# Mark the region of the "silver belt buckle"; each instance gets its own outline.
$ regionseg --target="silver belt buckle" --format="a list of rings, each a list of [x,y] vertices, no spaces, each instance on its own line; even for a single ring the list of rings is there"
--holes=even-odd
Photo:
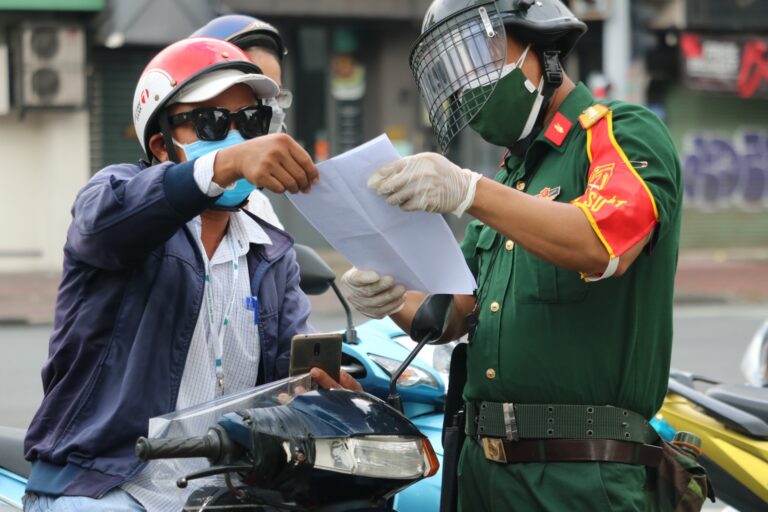
[[[515,415],[514,404],[512,403],[502,403],[506,438],[509,441],[519,441],[519,433]]]

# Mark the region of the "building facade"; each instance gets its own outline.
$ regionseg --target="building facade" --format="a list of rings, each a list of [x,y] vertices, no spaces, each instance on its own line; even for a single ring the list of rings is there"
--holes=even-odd
[[[87,105],[87,58],[89,43],[89,26],[104,6],[104,0],[1,0],[0,5],[0,151],[3,163],[0,173],[5,194],[0,204],[0,272],[52,270],[60,268],[69,212],[75,193],[89,177],[89,115]]]
[[[647,103],[658,110],[668,125],[680,152],[685,182],[685,204],[681,242],[684,248],[737,248],[768,247],[768,50],[768,3],[756,0],[725,2],[714,0],[654,2],[661,7],[647,25],[656,40],[645,56],[647,95]]]
[[[137,161],[142,155],[133,130],[130,109],[135,83],[147,62],[162,47],[189,34],[218,14],[243,13],[263,18],[279,28],[290,51],[284,63],[284,85],[294,92],[294,104],[286,120],[290,132],[318,162],[386,132],[403,155],[435,149],[434,138],[407,62],[430,0],[184,0],[182,10],[176,0],[0,0],[0,143],[3,159],[3,181],[12,192],[0,205],[0,272],[59,270],[71,203],[77,191],[94,172],[111,163]],[[590,29],[565,64],[570,78],[585,81],[598,96],[622,98],[646,104],[664,118],[678,146],[685,171],[685,208],[682,241],[683,248],[768,247],[768,11],[768,3],[756,0],[725,2],[714,0],[570,0],[571,9],[587,21]],[[465,130],[448,155],[459,164],[493,176],[504,152]],[[283,196],[270,196],[286,228],[301,242],[321,247],[327,244]],[[459,237],[466,221],[446,216]]]

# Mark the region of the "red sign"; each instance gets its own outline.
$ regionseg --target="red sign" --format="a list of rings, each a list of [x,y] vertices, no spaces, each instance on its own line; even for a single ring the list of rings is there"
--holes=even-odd
[[[688,32],[681,34],[680,46],[684,67],[685,82],[688,87],[699,90],[734,93],[745,98],[760,96],[768,97],[768,39],[755,36],[712,36]]]
[[[753,96],[764,82],[768,82],[768,56],[766,53],[766,45],[765,41],[756,39],[745,44],[743,49],[741,65],[737,81],[737,89],[739,94],[743,97],[749,97]]]

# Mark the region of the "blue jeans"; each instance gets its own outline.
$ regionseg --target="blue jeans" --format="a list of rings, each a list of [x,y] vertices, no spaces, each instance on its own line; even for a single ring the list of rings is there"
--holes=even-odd
[[[105,511],[114,512],[146,512],[142,505],[129,494],[119,487],[110,491],[101,498],[97,499],[87,497],[71,496],[51,497],[29,493],[23,497],[24,512],[101,512]]]

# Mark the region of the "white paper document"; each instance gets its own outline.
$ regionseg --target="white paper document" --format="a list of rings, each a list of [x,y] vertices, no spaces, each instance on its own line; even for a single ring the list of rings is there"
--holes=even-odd
[[[368,178],[383,165],[398,160],[400,156],[385,134],[356,148],[317,165],[321,181],[312,187],[310,194],[287,194],[290,200],[330,244],[359,269],[376,271],[381,275],[390,275],[409,290],[451,294],[472,294],[476,287],[476,282],[447,223],[439,214],[420,212],[403,212],[399,207],[390,205],[367,186]]]

